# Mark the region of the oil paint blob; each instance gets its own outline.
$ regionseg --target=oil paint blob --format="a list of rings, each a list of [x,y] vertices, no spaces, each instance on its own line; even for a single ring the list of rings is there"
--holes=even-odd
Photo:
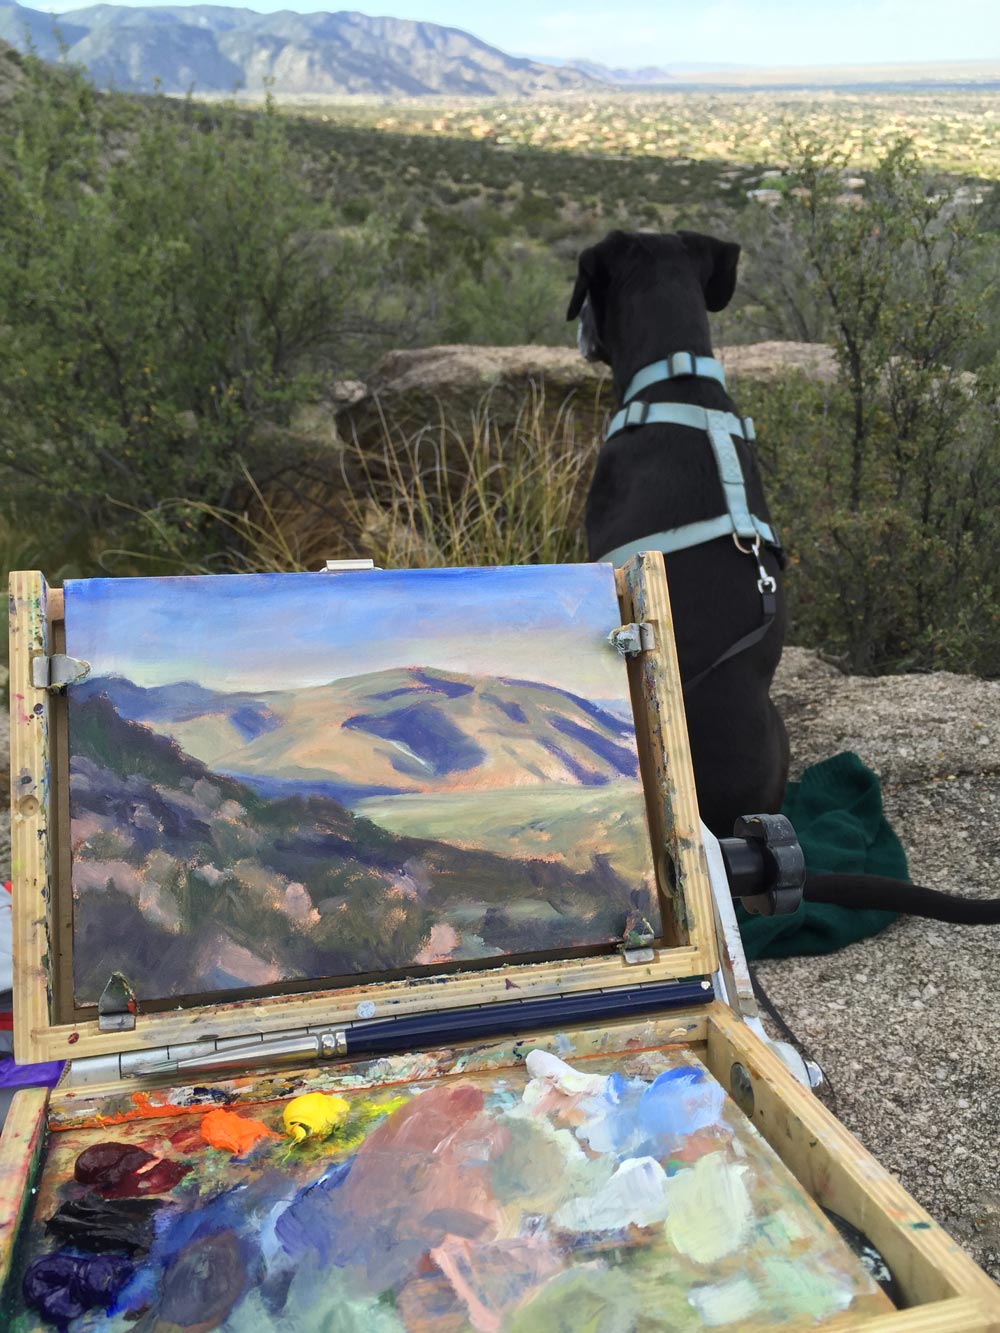
[[[73,1333],[192,1332],[263,1333],[335,1329],[340,1333],[576,1333],[580,1330],[821,1329],[890,1312],[892,1306],[829,1223],[703,1066],[690,1053],[657,1050],[567,1064],[554,1055],[530,1050],[523,1067],[356,1092],[347,1087],[254,1106],[255,1118],[230,1112],[190,1113],[194,1133],[174,1118],[117,1125],[114,1145],[97,1130],[68,1129],[52,1136],[27,1241],[21,1303],[2,1325],[15,1333],[51,1326]],[[94,1172],[114,1190],[144,1166],[167,1162],[184,1170],[170,1192],[154,1201],[108,1201],[95,1192]],[[87,1255],[71,1236],[89,1221],[107,1252]],[[289,1138],[288,1124],[302,1128],[304,1138]],[[79,1160],[88,1183],[73,1178]]]
[[[243,1156],[252,1149],[262,1140],[277,1137],[271,1129],[261,1121],[240,1115],[222,1108],[214,1108],[201,1119],[200,1133],[205,1142],[215,1148],[227,1151],[238,1156]]]

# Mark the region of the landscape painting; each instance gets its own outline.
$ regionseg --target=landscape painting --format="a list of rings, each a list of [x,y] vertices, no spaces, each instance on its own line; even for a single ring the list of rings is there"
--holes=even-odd
[[[620,618],[611,567],[583,565],[70,581],[65,588],[66,652],[91,664],[90,676],[69,690],[74,995],[78,1006],[94,1005],[112,972],[123,972],[141,1002],[191,996],[603,947],[619,941],[634,913],[661,927],[625,664],[606,640]]]

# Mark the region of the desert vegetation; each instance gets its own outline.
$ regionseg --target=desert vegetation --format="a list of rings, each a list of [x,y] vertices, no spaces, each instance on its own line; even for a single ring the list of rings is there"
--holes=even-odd
[[[738,239],[745,248],[737,300],[716,322],[717,343],[784,338],[832,343],[840,372],[836,383],[737,384],[740,407],[756,416],[762,463],[789,553],[793,641],[826,649],[857,671],[945,668],[995,674],[1000,656],[1000,603],[991,555],[1000,534],[996,288],[1000,227],[994,93],[630,94],[483,104],[326,104],[244,107],[96,93],[81,74],[8,53],[0,193],[0,477],[0,557],[6,567],[41,566],[49,576],[315,566],[323,558],[364,553],[389,566],[581,559],[583,499],[596,448],[590,417],[526,381],[521,411],[501,418],[486,398],[471,412],[442,402],[419,426],[390,419],[355,440],[341,412],[338,384],[367,377],[385,350],[447,342],[569,344],[575,331],[562,319],[578,250],[614,226],[703,228]]]

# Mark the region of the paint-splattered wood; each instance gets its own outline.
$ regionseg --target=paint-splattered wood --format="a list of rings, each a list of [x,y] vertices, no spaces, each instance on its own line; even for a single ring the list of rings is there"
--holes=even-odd
[[[26,1089],[15,1094],[0,1139],[0,1293],[4,1288],[9,1271],[18,1233],[31,1199],[31,1187],[36,1175],[46,1133],[45,1111],[48,1094],[46,1089]]]
[[[682,1045],[689,1048],[704,1043],[707,1030],[704,1012],[690,1009],[660,1018],[621,1020],[599,1026],[583,1026],[418,1052],[345,1062],[326,1062],[303,1068],[206,1082],[203,1076],[194,1084],[180,1084],[152,1089],[150,1080],[72,1088],[60,1087],[53,1092],[49,1112],[49,1127],[57,1130],[187,1111],[193,1105],[205,1105],[206,1092],[220,1105],[250,1104],[285,1098],[309,1091],[336,1092],[404,1082],[429,1081],[455,1073],[479,1073],[522,1064],[528,1049],[544,1049],[565,1059],[582,1059]]]
[[[699,950],[705,970],[714,970],[718,963],[708,869],[702,839],[685,713],[663,557],[657,551],[634,556],[619,573],[619,588],[629,620],[652,625],[655,641],[654,651],[642,653],[637,661],[643,707],[641,719],[637,708],[637,727],[641,727],[640,750],[645,759],[644,783],[654,845],[666,849],[668,868],[666,888],[673,903],[680,941]]]
[[[733,1065],[740,1064],[749,1077],[753,1095],[751,1120],[818,1203],[842,1216],[867,1235],[884,1256],[909,1303],[924,1304],[960,1297],[978,1304],[977,1318],[992,1319],[993,1323],[950,1324],[952,1329],[1000,1326],[1000,1290],[947,1233],[907,1194],[903,1187],[812,1094],[797,1083],[779,1059],[724,1005],[711,1005],[708,1016],[708,1066],[724,1086],[731,1089]],[[946,1328],[944,1324],[931,1324],[927,1328]]]
[[[37,1060],[34,1035],[48,1027],[50,1020],[51,953],[50,916],[52,897],[50,702],[47,692],[34,686],[32,679],[32,661],[50,652],[46,583],[38,572],[12,572],[9,579],[11,801],[11,850],[14,980],[14,1043],[17,1059],[22,1062]]]
[[[46,1026],[44,1019],[30,1033],[32,1061],[75,1058],[197,1042],[212,1038],[251,1038],[256,1033],[274,1034],[304,1027],[321,1028],[349,1025],[358,1020],[358,1005],[369,1002],[376,1007],[365,1016],[383,1018],[503,1001],[531,999],[697,976],[705,970],[704,954],[692,948],[660,949],[652,963],[629,965],[618,955],[513,966],[495,970],[351,987],[305,995],[272,996],[138,1016],[133,1032],[99,1032],[96,1020]]]
[[[430,1082],[450,1074],[473,1074],[521,1064],[528,1049],[540,1047],[573,1062],[604,1058],[616,1052],[636,1054],[667,1044],[683,1044],[700,1056],[725,1088],[731,1085],[732,1066],[738,1062],[748,1071],[754,1092],[753,1122],[811,1196],[864,1230],[888,1257],[906,1294],[919,1307],[852,1325],[871,1333],[954,1333],[961,1330],[1000,1329],[1000,1292],[811,1094],[799,1086],[778,1059],[724,1006],[715,1003],[704,1010],[558,1032],[548,1032],[436,1051],[222,1081],[211,1085],[222,1103],[235,1105],[284,1099],[305,1091],[352,1091],[407,1082]],[[52,1096],[51,1127],[71,1129],[149,1117],[190,1113],[197,1099],[205,1106],[205,1083],[192,1087],[136,1095],[123,1086],[55,1091]]]

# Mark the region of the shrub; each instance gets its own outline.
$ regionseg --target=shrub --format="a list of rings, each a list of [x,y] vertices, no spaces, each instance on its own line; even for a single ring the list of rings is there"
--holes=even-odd
[[[129,527],[134,509],[146,509],[168,494],[206,495],[224,503],[238,477],[237,456],[252,457],[261,423],[280,422],[310,391],[312,372],[337,354],[352,276],[363,263],[371,238],[333,229],[331,208],[309,196],[279,119],[270,108],[262,116],[239,116],[234,110],[139,113],[121,98],[99,96],[75,70],[54,79],[39,61],[27,59],[27,84],[10,109],[12,147],[0,178],[0,302],[7,334],[0,342],[0,392],[4,421],[0,449],[0,476],[25,513],[47,516],[52,547],[85,529],[96,547]],[[211,537],[187,526],[176,533],[198,549]]]

